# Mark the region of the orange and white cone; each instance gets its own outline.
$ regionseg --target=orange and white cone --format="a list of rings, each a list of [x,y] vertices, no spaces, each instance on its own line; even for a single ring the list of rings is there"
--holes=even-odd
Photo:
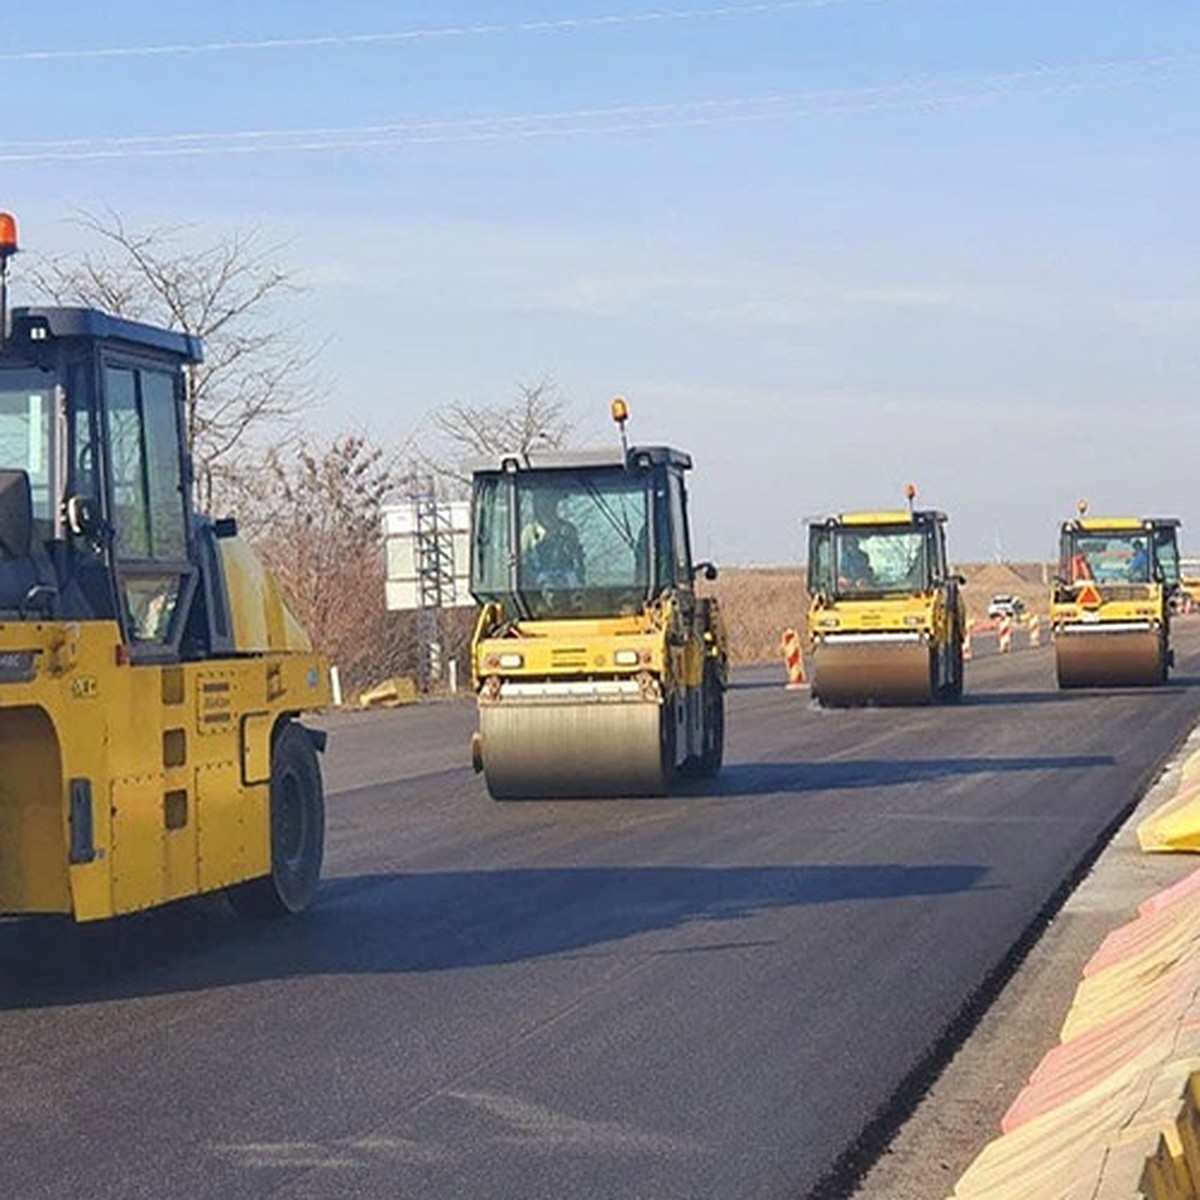
[[[962,641],[962,658],[964,662],[971,661],[972,656],[971,633],[971,624],[968,622],[965,628]]]
[[[807,681],[805,676],[802,651],[799,635],[792,629],[786,629],[782,636],[781,646],[787,672],[787,682],[786,687],[790,689],[799,688],[807,686]]]
[[[1010,653],[1012,646],[1012,620],[1008,616],[1001,619],[999,626],[999,653]]]
[[[1029,618],[1028,626],[1029,638],[1029,643],[1031,647],[1036,647],[1040,645],[1040,620],[1037,614],[1032,614]]]

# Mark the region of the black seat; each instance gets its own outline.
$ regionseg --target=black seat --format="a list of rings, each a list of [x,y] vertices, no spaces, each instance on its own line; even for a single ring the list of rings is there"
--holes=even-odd
[[[58,585],[55,570],[44,545],[34,535],[32,495],[29,476],[25,470],[0,469],[0,612],[21,616],[37,613],[52,615],[57,607]]]

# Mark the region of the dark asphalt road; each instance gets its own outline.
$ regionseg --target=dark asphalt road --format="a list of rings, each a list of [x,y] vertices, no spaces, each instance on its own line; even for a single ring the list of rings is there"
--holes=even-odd
[[[821,712],[781,686],[782,670],[745,672],[731,694],[727,768],[718,780],[671,799],[493,804],[465,765],[474,712],[464,703],[332,718],[327,770],[330,824],[327,879],[316,910],[284,925],[244,926],[213,899],[101,927],[0,924],[0,1197],[555,1197],[805,1197],[891,1097],[1084,856],[1141,791],[1200,713],[1200,620],[1180,626],[1178,681],[1163,690],[1057,693],[1049,649],[974,661],[961,708]]]

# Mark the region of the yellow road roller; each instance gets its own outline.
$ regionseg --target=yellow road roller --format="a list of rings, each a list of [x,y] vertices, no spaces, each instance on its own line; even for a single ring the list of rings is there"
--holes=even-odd
[[[103,919],[204,892],[226,889],[237,907],[253,914],[292,913],[308,905],[318,884],[324,840],[323,792],[318,759],[324,736],[299,724],[299,713],[329,703],[328,670],[286,608],[274,582],[228,519],[213,522],[194,511],[185,415],[186,367],[202,359],[197,338],[86,308],[16,308],[9,329],[2,286],[8,257],[17,250],[15,221],[0,213],[0,915],[68,914],[81,921]]]
[[[1165,682],[1174,657],[1169,643],[1172,598],[1180,583],[1177,518],[1089,517],[1085,510],[1076,518],[1063,523],[1060,530],[1059,570],[1052,586],[1050,613],[1059,688],[1155,685]]]
[[[911,492],[908,510],[845,513],[809,522],[808,590],[811,598],[807,622],[812,695],[822,706],[844,706],[956,702],[962,696],[965,609],[960,590],[962,578],[950,572],[946,556],[945,513],[913,509]]]
[[[716,599],[696,595],[697,578],[715,579],[713,564],[692,562],[685,473],[693,464],[688,454],[665,446],[628,446],[623,433],[628,407],[618,398],[612,412],[621,429],[621,449],[549,455],[510,454],[473,472],[471,590],[481,608],[471,646],[480,727],[472,739],[472,761],[494,799],[662,794],[680,774],[715,775],[723,758],[727,644]]]

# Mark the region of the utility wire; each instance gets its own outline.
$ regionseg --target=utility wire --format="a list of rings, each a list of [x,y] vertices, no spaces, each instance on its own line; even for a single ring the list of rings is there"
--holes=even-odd
[[[272,130],[215,131],[36,141],[0,141],[0,162],[19,163],[356,150],[446,143],[581,137],[878,112],[925,110],[995,98],[1061,94],[1127,85],[1197,62],[1197,55],[1035,68],[981,76],[915,80],[899,84],[731,98],[713,98],[649,105],[633,105],[437,120],[402,120],[379,124]]]
[[[632,13],[505,23],[417,28],[401,31],[247,40],[88,48],[44,49],[0,52],[0,62],[26,62],[196,55],[393,44],[426,40],[571,32],[644,25],[772,15],[793,11],[820,9],[855,4],[884,4],[890,0],[762,0],[762,2],[681,9],[661,9]]]

